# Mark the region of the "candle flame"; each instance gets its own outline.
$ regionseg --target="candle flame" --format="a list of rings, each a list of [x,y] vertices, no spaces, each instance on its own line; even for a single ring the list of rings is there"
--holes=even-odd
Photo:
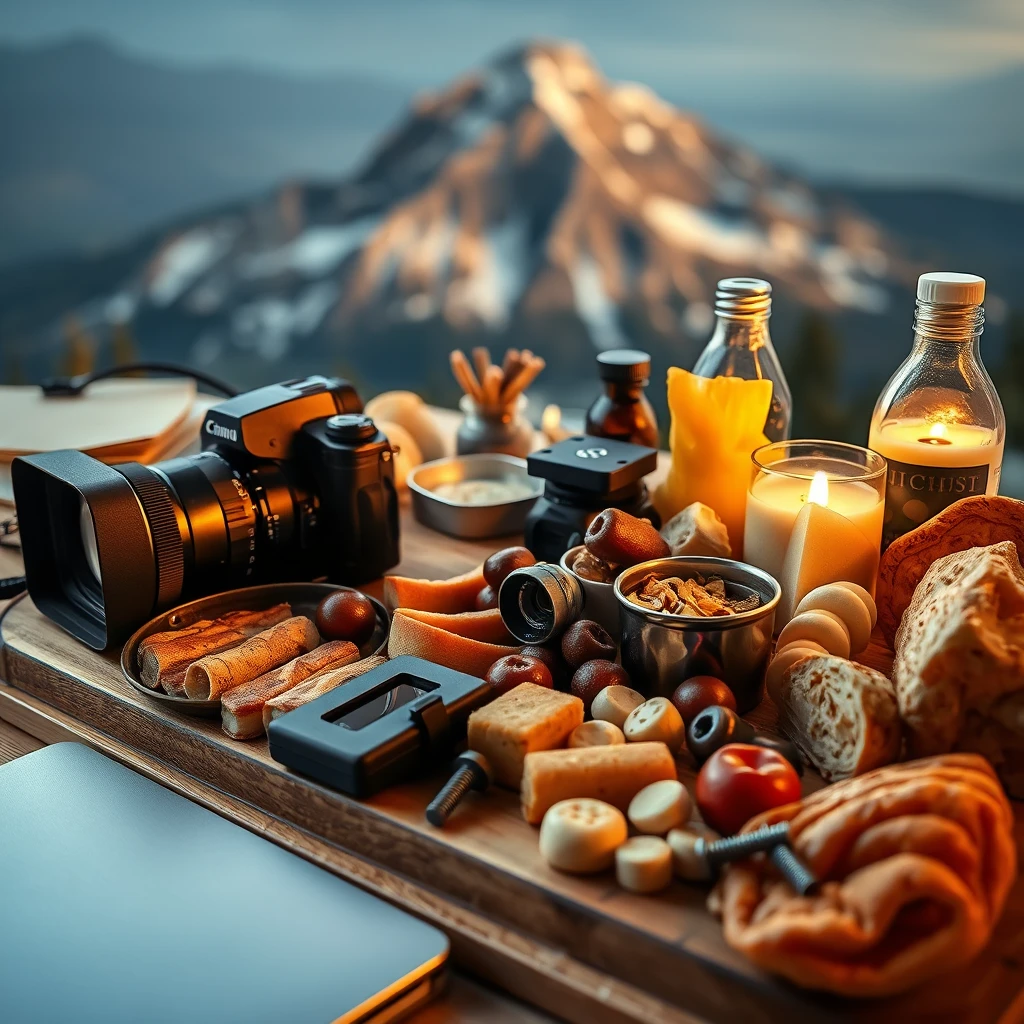
[[[935,438],[944,438],[947,432],[947,428],[945,424],[941,422],[936,422],[929,428],[929,436]]]
[[[807,501],[827,507],[828,503],[829,492],[828,479],[826,473],[822,471],[815,471],[808,493]]]

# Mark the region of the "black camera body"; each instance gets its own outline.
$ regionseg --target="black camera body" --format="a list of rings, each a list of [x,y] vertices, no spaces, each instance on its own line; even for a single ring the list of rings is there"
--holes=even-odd
[[[87,644],[101,651],[159,611],[196,596],[256,583],[320,578],[355,585],[376,578],[399,561],[399,515],[392,446],[363,411],[357,392],[345,381],[316,376],[272,385],[237,396],[210,409],[202,427],[200,454],[146,466],[134,462],[109,467],[77,451],[59,451],[15,459],[12,472],[29,593],[40,610]]]

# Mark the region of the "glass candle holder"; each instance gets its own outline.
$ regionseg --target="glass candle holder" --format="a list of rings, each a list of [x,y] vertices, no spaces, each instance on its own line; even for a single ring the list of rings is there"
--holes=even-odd
[[[747,497],[744,537],[744,559],[775,577],[783,586],[785,605],[790,605],[795,595],[787,592],[787,576],[793,575],[787,561],[802,569],[803,577],[821,581],[814,585],[845,580],[862,584],[873,593],[881,545],[886,479],[886,460],[872,450],[846,443],[814,440],[798,440],[772,443],[753,451],[751,479]],[[789,551],[796,533],[800,550]],[[846,569],[851,575],[826,577]],[[808,560],[833,566],[804,564]],[[805,512],[809,504],[817,507]],[[860,578],[852,579],[854,571]]]

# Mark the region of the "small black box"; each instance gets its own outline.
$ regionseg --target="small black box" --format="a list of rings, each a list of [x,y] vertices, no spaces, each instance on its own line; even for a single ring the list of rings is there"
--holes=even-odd
[[[492,688],[482,680],[411,656],[400,656],[271,722],[268,731],[270,753],[278,762],[355,797],[364,797],[416,775],[451,757],[457,744],[465,737],[468,714],[494,696]]]

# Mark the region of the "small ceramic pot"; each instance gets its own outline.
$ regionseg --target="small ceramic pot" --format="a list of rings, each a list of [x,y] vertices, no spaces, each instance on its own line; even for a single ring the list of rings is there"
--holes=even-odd
[[[620,615],[619,606],[614,591],[614,583],[604,583],[586,579],[573,572],[571,565],[576,556],[586,548],[583,544],[564,552],[559,564],[561,568],[569,573],[581,585],[584,595],[583,617],[597,622],[607,630],[613,638],[619,639],[620,634]]]
[[[514,405],[497,413],[492,410],[480,408],[468,395],[464,395],[459,404],[464,416],[456,434],[456,450],[459,455],[487,453],[500,453],[525,458],[533,448],[534,429],[524,414],[527,404],[526,395],[520,395]]]

